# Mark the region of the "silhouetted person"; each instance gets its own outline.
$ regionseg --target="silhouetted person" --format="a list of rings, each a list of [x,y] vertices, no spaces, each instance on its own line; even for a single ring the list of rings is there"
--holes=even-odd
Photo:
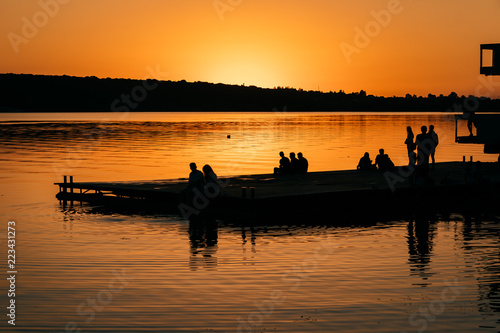
[[[193,161],[193,163],[190,163],[190,166],[191,172],[189,176],[189,183],[188,188],[192,190],[196,188],[202,192],[204,187],[204,176],[202,172],[198,170],[196,165]]]
[[[196,165],[194,162],[190,164],[191,173],[189,175],[188,185],[185,189],[180,192],[180,200],[185,203],[191,206],[196,194],[196,190],[203,193],[204,187],[204,180],[203,173],[197,169]]]
[[[415,168],[417,163],[417,155],[415,151],[416,147],[416,146],[414,143],[411,148],[412,148],[411,151],[408,152],[409,164],[409,166]]]
[[[207,190],[207,192],[214,195],[215,196],[217,196],[219,192],[219,187],[217,179],[217,176],[214,172],[211,166],[207,164],[202,168],[204,175],[205,182],[205,186]]]
[[[409,162],[408,166],[409,174],[408,181],[409,179],[409,185],[411,186],[415,185],[416,170],[417,160],[417,154],[415,153],[416,145],[412,143],[411,149],[408,153]]]
[[[433,168],[434,168],[435,162],[435,152],[436,148],[439,143],[439,139],[437,134],[435,133],[434,129],[434,125],[430,125],[429,127],[428,138],[433,142],[430,142],[431,147],[430,148],[430,155],[432,163]]]
[[[407,137],[404,143],[406,144],[408,153],[408,157],[409,157],[411,152],[415,150],[414,145],[414,135],[411,126],[408,126],[407,129]]]
[[[290,172],[293,173],[298,173],[299,171],[299,162],[297,158],[296,157],[294,152],[291,152],[290,155]]]
[[[471,137],[472,135],[473,137],[473,124],[476,128],[477,130],[476,120],[476,116],[474,111],[469,111],[465,110],[464,113],[464,119],[465,117],[468,121],[467,122],[467,126]]]
[[[428,171],[429,158],[431,150],[431,146],[430,142],[432,141],[429,137],[427,133],[427,127],[422,125],[421,129],[421,133],[416,136],[415,144],[417,145],[417,159],[418,165],[424,172]]]
[[[202,168],[204,176],[205,182],[206,184],[213,183],[217,183],[217,176],[214,172],[211,166],[207,164]]]
[[[290,170],[291,165],[290,164],[290,160],[285,156],[283,152],[278,153],[281,157],[279,167],[274,169],[274,173],[277,174],[288,174]]]
[[[375,160],[375,165],[380,171],[384,172],[390,170],[394,168],[394,165],[387,154],[385,154],[384,149],[380,149],[379,152]]]
[[[375,165],[373,165],[368,152],[365,152],[363,157],[360,158],[357,168],[357,170],[365,171],[367,170],[371,170],[375,169]]]
[[[308,169],[308,160],[302,156],[304,155],[300,152],[299,152],[297,156],[298,156],[299,168],[299,173],[307,173]]]

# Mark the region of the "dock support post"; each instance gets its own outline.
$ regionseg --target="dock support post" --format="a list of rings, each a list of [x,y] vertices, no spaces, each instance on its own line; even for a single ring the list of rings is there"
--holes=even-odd
[[[467,162],[466,161],[466,157],[464,155],[463,157],[463,163]]]
[[[253,187],[250,188],[251,198],[254,199],[255,199],[255,188]]]
[[[458,142],[458,120],[459,119],[455,118],[455,142]]]
[[[240,188],[242,189],[242,197],[245,198],[246,196],[246,189],[248,188],[245,187]]]
[[[70,205],[73,206],[73,196],[74,192],[73,183],[73,176],[70,176],[70,192],[71,196]]]
[[[473,162],[473,156],[470,156],[470,162]]]
[[[63,188],[62,186],[63,198],[62,202],[63,206],[63,209],[66,209],[67,201],[67,177],[65,174],[63,177]]]

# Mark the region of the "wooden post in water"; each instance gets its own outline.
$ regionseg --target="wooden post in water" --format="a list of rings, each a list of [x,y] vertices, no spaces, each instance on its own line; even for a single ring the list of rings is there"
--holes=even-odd
[[[70,205],[73,206],[73,196],[74,192],[73,183],[73,176],[70,176],[70,192],[71,196]]]
[[[63,205],[63,209],[65,209],[67,202],[67,177],[68,176],[64,175],[63,186],[63,199],[62,201]]]
[[[252,187],[250,189],[251,194],[251,198],[254,199],[255,197],[255,189],[256,188]]]
[[[240,188],[242,189],[242,197],[245,198],[246,196],[246,189],[248,188],[245,187]]]
[[[458,120],[455,116],[455,142],[458,142]]]

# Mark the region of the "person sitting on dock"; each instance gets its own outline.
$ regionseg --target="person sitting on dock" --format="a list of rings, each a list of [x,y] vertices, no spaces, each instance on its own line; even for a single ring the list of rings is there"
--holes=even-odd
[[[204,177],[205,181],[205,184],[213,183],[217,183],[217,176],[214,172],[211,166],[207,164],[208,165],[203,166],[202,170],[203,170]]]
[[[192,190],[197,189],[201,191],[202,193],[204,186],[204,176],[202,172],[198,170],[197,171],[197,167],[196,163],[192,162],[190,165],[191,172],[189,176],[189,181],[188,188]]]
[[[205,187],[206,191],[211,192],[212,192],[215,197],[219,194],[219,186],[217,176],[214,172],[211,166],[207,164],[202,168],[204,176],[205,182]]]
[[[294,152],[291,152],[290,155],[290,173],[299,173],[299,161],[296,157]]]
[[[357,170],[364,171],[370,170],[374,170],[376,165],[372,164],[372,160],[371,160],[368,152],[365,152],[363,157],[361,157],[357,166]]]
[[[299,152],[297,156],[298,156],[299,168],[299,173],[307,173],[308,169],[308,160],[302,156],[304,155],[300,152]]]
[[[282,151],[279,154],[281,157],[279,164],[280,163],[278,168],[274,168],[274,174],[282,174],[280,175],[288,174],[290,170],[290,160],[286,157]]]
[[[383,172],[388,171],[394,169],[394,164],[391,160],[387,154],[385,154],[384,149],[380,149],[379,152],[375,160],[375,165],[379,170]]]

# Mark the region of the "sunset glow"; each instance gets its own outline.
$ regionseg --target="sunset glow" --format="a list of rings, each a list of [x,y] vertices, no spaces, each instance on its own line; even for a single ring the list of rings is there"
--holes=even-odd
[[[364,90],[371,94],[386,96],[412,94],[448,94],[453,91],[461,95],[475,94],[479,83],[479,44],[498,42],[500,1],[496,0],[472,1],[389,0],[331,1],[235,1],[221,0],[165,1],[153,0],[143,1],[51,0],[29,1],[5,0],[0,5],[1,55],[0,72],[128,78],[152,77],[147,68],[159,68],[169,75],[159,79],[253,85],[264,87],[287,86],[309,90],[334,91],[342,90],[349,92]]]

